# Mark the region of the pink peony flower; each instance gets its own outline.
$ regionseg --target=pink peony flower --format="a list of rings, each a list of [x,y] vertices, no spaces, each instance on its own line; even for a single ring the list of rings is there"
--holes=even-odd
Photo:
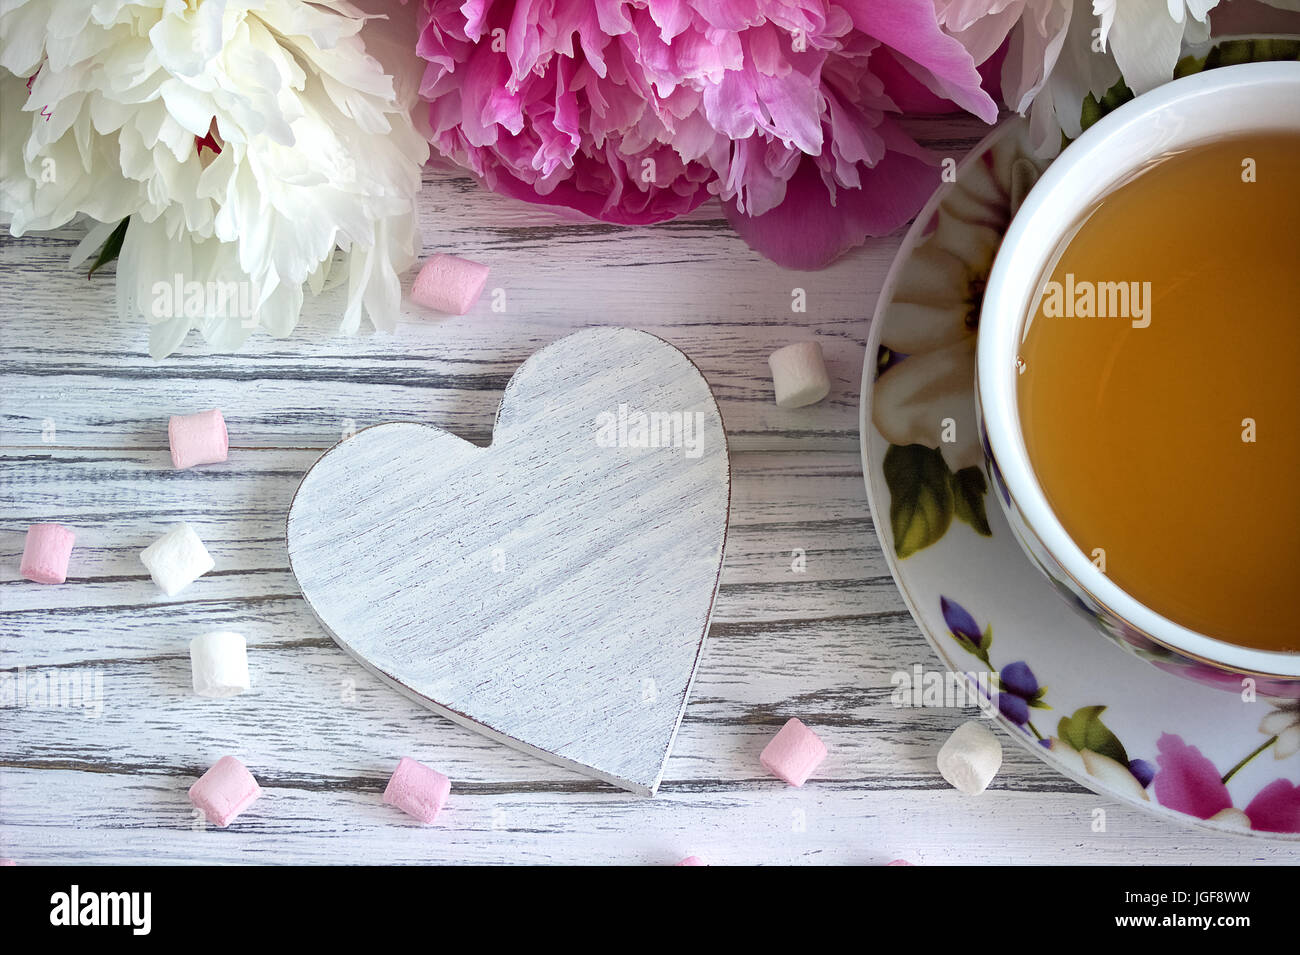
[[[953,103],[992,123],[998,113],[966,48],[939,28],[932,0],[455,0],[423,0],[418,54],[428,61],[421,92],[428,101],[432,143],[437,151],[470,171],[493,190],[530,201],[565,206],[610,223],[641,224],[662,221],[689,211],[713,195],[721,199],[731,222],[750,245],[787,267],[819,268],[868,236],[890,232],[914,216],[939,181],[931,159],[892,119],[906,106],[951,110]]]

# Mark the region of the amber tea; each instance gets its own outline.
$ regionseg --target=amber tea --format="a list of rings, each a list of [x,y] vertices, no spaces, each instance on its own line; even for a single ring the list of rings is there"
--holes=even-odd
[[[1296,597],[1300,587],[1300,137],[1300,133],[1238,136],[1167,155],[1106,195],[1072,230],[1040,286],[1040,297],[1023,334],[1019,356],[1018,407],[1029,460],[1052,508],[1076,544],[1121,588],[1154,611],[1199,633],[1251,648],[1300,652]]]

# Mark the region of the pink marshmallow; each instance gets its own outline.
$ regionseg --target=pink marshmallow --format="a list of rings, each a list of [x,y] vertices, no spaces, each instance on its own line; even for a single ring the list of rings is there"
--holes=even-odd
[[[418,304],[450,314],[463,315],[470,311],[481,295],[487,280],[490,268],[479,263],[447,254],[436,254],[424,264],[414,283],[410,297]]]
[[[434,822],[450,792],[450,782],[448,777],[408,757],[403,757],[391,777],[383,795],[383,802],[395,806],[426,824]]]
[[[761,752],[760,761],[770,772],[793,786],[800,787],[827,755],[827,749],[820,739],[798,719],[791,718]]]
[[[901,859],[895,859],[886,864],[886,866],[914,866],[914,864],[908,861]]]
[[[221,412],[218,408],[193,414],[171,416],[168,429],[172,461],[175,469],[184,469],[199,465],[223,462],[228,458],[228,432]]]
[[[20,569],[21,575],[28,580],[44,584],[60,584],[66,581],[70,557],[76,534],[70,529],[55,523],[38,523],[28,527]]]
[[[0,867],[9,866],[15,866],[18,864],[14,861],[9,859],[0,859]]]
[[[261,789],[253,776],[239,760],[231,755],[220,759],[190,787],[188,793],[191,802],[203,812],[208,821],[223,829],[261,795]]]
[[[698,857],[693,855],[685,858],[674,865],[676,866],[704,866],[708,865]]]

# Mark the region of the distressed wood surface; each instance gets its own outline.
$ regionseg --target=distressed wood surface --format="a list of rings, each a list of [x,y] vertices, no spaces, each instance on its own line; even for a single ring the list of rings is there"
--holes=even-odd
[[[288,512],[287,543],[291,570],[322,627],[348,652],[399,691],[490,738],[646,796],[655,793],[675,737],[706,636],[723,558],[730,486],[727,446],[717,406],[701,373],[679,350],[647,333],[624,328],[592,328],[569,335],[528,358],[507,385],[489,446],[478,446],[432,426],[401,421],[365,429],[330,450],[307,473]]]
[[[210,355],[196,339],[161,365],[147,358],[145,330],[110,320],[111,274],[88,280],[63,268],[73,234],[0,241],[0,675],[5,687],[60,688],[65,707],[32,701],[0,708],[0,854],[24,862],[379,862],[670,863],[691,852],[713,863],[879,863],[901,856],[922,863],[1297,863],[1300,848],[1179,827],[1087,792],[1013,745],[990,792],[971,799],[947,787],[933,765],[938,747],[967,711],[894,708],[889,697],[894,672],[938,665],[897,594],[870,522],[857,449],[858,382],[870,314],[899,237],[874,240],[822,273],[791,273],[762,261],[729,232],[715,205],[669,225],[634,231],[575,221],[479,192],[469,182],[431,172],[421,202],[426,250],[449,249],[489,262],[507,311],[443,319],[408,308],[396,336],[335,337],[338,301],[309,302],[299,331],[287,342],[257,338],[239,355]],[[396,693],[336,647],[299,596],[284,549],[284,516],[303,472],[345,429],[392,420],[425,421],[484,444],[507,380],[526,355],[576,329],[605,323],[644,328],[676,344],[703,369],[728,426],[733,484],[725,562],[706,650],[657,798],[638,797],[491,742]],[[188,639],[219,627],[247,634],[254,690],[231,700],[201,700],[189,688]],[[229,751],[249,763],[266,794],[227,831],[201,828],[184,791],[213,760]],[[197,527],[219,567],[174,599],[160,596],[137,559],[140,548],[181,518]],[[823,344],[834,383],[830,399],[812,408],[784,411],[772,403],[765,356],[782,343],[813,336]],[[229,462],[182,473],[171,470],[165,445],[167,415],[220,405],[232,428]],[[379,800],[388,775],[402,754],[430,763],[452,776],[453,794],[437,825],[422,828]],[[831,755],[804,789],[790,789],[761,770],[757,753],[789,716],[805,719],[827,742]],[[34,520],[63,520],[79,531],[71,579],[62,587],[38,587],[17,576],[24,529]],[[916,122],[917,134],[942,154],[957,154],[985,131],[977,122]],[[791,312],[797,289],[805,290],[807,312]]]

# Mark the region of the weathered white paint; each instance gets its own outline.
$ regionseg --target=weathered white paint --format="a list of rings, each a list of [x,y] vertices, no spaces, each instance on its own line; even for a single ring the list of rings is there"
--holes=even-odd
[[[638,793],[654,794],[676,734],[706,634],[723,558],[730,484],[726,437],[705,378],[679,350],[652,335],[629,329],[595,327],[566,337],[526,360],[507,385],[490,446],[480,447],[428,424],[396,423],[367,428],[328,451],[306,474],[288,513],[287,537],[290,565],[314,614],[342,647],[396,688],[449,718],[502,742]]]

